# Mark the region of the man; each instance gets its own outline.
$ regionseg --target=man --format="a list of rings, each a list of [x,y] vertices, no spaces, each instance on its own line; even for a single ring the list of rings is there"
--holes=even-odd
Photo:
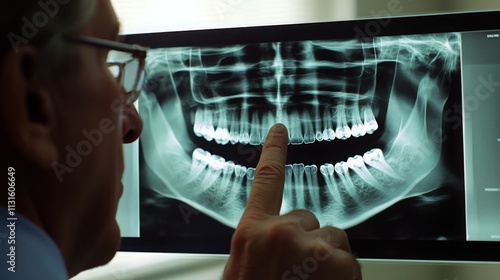
[[[0,193],[1,228],[0,237],[0,271],[1,279],[66,279],[86,269],[105,264],[112,259],[120,244],[119,230],[115,217],[118,201],[123,190],[121,183],[123,168],[122,143],[134,142],[140,135],[142,122],[132,103],[137,97],[138,91],[124,88],[121,80],[110,72],[107,57],[109,49],[124,47],[114,45],[112,41],[117,39],[119,25],[109,0],[25,0],[6,2],[1,12],[2,28],[2,39],[0,79],[0,116],[2,155],[2,167],[8,178],[8,184]],[[283,191],[287,138],[286,128],[282,125],[275,125],[269,135],[256,171],[254,183],[246,211],[232,239],[231,256],[224,272],[224,279],[361,279],[359,265],[351,253],[347,237],[343,231],[329,227],[321,228],[313,214],[302,209],[282,216],[278,216]],[[136,53],[132,46],[127,46],[136,60],[145,59]],[[314,269],[301,267],[305,264],[315,264]]]

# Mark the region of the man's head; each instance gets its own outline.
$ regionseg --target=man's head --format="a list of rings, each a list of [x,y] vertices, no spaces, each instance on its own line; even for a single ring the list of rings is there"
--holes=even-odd
[[[16,170],[16,202],[18,211],[45,230],[59,246],[71,276],[90,267],[103,264],[110,260],[119,246],[119,231],[115,218],[118,201],[122,192],[121,178],[123,169],[122,143],[134,141],[140,134],[142,123],[133,105],[124,105],[122,90],[110,72],[106,62],[108,49],[77,43],[66,38],[73,36],[82,36],[112,40],[116,39],[119,26],[109,0],[26,0],[22,1],[8,1],[1,13],[2,33],[0,80],[0,127],[2,134],[0,143],[7,153],[1,158],[2,166],[13,166]],[[2,191],[0,203],[6,205],[6,194]]]

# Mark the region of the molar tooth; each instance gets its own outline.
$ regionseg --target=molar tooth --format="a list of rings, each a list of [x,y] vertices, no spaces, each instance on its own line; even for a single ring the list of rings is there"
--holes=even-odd
[[[372,149],[364,154],[363,156],[364,162],[370,166],[383,172],[387,174],[396,179],[403,180],[403,178],[396,173],[393,168],[389,166],[384,157],[383,153],[381,149]]]
[[[211,188],[213,184],[217,181],[222,173],[224,168],[226,164],[225,159],[221,157],[216,155],[212,155],[212,156],[206,158],[208,162],[208,169],[204,170],[205,175],[202,180],[203,184],[201,185],[199,190],[196,192],[201,193],[202,193]]]
[[[366,135],[366,130],[365,130],[363,125],[355,124],[354,124],[351,130],[353,136],[357,138],[361,137],[362,136]]]
[[[336,135],[334,130],[331,128],[327,129],[326,128],[323,132],[323,136],[326,141],[331,141],[335,139],[336,139]]]
[[[230,136],[227,123],[227,110],[228,109],[224,108],[221,110],[219,110],[219,114],[218,125],[217,129],[215,131],[214,138],[217,144],[225,145],[228,144],[230,140]]]
[[[375,177],[373,177],[369,170],[367,168],[363,160],[363,157],[356,155],[356,156],[348,158],[347,164],[349,168],[356,172],[356,173],[370,185],[378,189],[381,189],[382,187],[379,182]]]
[[[235,167],[235,176],[239,177],[243,177],[246,176],[247,172],[247,168],[245,166],[237,165]]]
[[[348,166],[346,162],[342,161],[336,164],[335,165],[335,172],[338,174],[343,174],[347,172],[348,172]]]
[[[203,150],[203,149],[198,148],[193,151],[192,156],[192,160],[189,178],[197,178],[205,169],[208,163],[208,157],[210,157],[210,153]]]
[[[227,188],[229,188],[231,184],[231,178],[233,174],[235,166],[234,162],[230,161],[229,161],[225,163],[224,166],[222,173],[223,173],[223,177],[221,182],[220,187],[222,190],[226,190],[229,192],[231,191]]]
[[[299,145],[304,143],[304,140],[301,127],[301,123],[299,115],[296,111],[291,114],[290,121],[290,141],[292,145]]]
[[[210,168],[214,170],[223,170],[226,164],[225,160],[223,157],[216,155],[212,155],[209,157],[207,157],[209,168]]]
[[[371,134],[373,134],[379,127],[377,122],[375,118],[372,110],[370,106],[364,106],[362,109],[362,113],[364,117],[364,126],[366,130],[366,133]]]
[[[211,111],[206,109],[204,110],[203,119],[203,123],[201,127],[200,131],[205,139],[208,141],[212,141],[214,138],[215,134],[215,130],[213,124],[213,115]]]
[[[231,161],[228,161],[224,167],[223,173],[226,174],[232,175],[234,173],[235,167],[235,163]]]
[[[202,130],[203,123],[203,119],[204,113],[202,108],[197,108],[195,114],[195,119],[193,129],[194,134],[198,137],[203,137]]]
[[[314,143],[316,139],[313,130],[313,123],[312,123],[310,115],[308,111],[304,111],[303,114],[303,118],[302,122],[304,130],[304,143],[306,144],[310,144]]]
[[[349,157],[347,163],[348,167],[354,170],[355,169],[359,169],[365,167],[365,165],[361,156],[357,155],[353,157]]]
[[[351,119],[352,124],[352,128],[351,130],[352,136],[356,137],[357,138],[365,135],[366,133],[366,129],[361,120],[358,104],[354,104],[356,105],[352,106],[351,113],[352,121]]]
[[[316,140],[320,142],[323,141],[324,138],[323,133],[318,131],[316,134]]]
[[[332,122],[333,120],[329,109],[325,109],[324,114],[324,118],[323,120],[324,122],[323,139],[327,141],[332,141],[334,140],[336,136],[334,131],[333,128]]]
[[[335,110],[337,127],[335,131],[335,134],[338,139],[345,140],[351,137],[351,131],[347,123],[346,110],[345,105],[341,105],[337,106],[336,112]]]
[[[193,151],[192,158],[196,161],[205,164],[205,165],[209,163],[208,159],[211,155],[210,153],[200,148],[198,148]]]
[[[320,172],[324,175],[333,175],[334,170],[334,166],[331,164],[328,163],[323,165],[320,168]]]

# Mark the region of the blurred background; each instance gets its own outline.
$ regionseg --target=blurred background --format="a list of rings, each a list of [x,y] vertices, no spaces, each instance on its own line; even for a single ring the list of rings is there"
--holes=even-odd
[[[123,34],[217,28],[228,27],[294,23],[327,21],[386,16],[396,16],[435,13],[500,9],[500,1],[482,0],[442,0],[438,1],[432,0],[312,0],[187,0],[180,1],[176,0],[112,0],[116,10],[123,24],[122,30]]]

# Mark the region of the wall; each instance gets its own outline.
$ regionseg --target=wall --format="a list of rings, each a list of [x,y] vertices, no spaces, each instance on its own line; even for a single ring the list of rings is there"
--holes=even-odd
[[[357,6],[356,13],[358,17],[371,17],[380,15],[382,11],[390,11],[389,7],[393,5],[400,7],[401,12],[396,14],[392,14],[393,16],[413,14],[418,14],[453,11],[470,11],[477,10],[500,9],[500,1],[482,0],[477,0],[473,1],[467,0],[443,0],[439,1],[433,0],[421,0],[417,1],[413,0],[357,0]]]
[[[350,18],[355,16],[356,2],[340,0],[276,0],[272,1],[264,0],[186,0],[182,1],[174,0],[112,0],[113,4],[122,23],[122,33],[126,34],[157,31],[170,31],[243,26],[269,25],[273,24],[294,23]]]

